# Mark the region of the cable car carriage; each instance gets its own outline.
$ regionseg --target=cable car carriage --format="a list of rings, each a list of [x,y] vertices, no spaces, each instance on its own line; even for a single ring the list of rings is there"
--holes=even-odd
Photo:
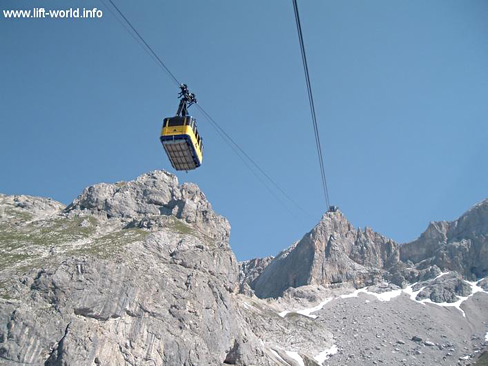
[[[194,94],[189,92],[186,84],[180,86],[181,91],[179,94],[180,102],[176,116],[164,119],[160,140],[174,169],[181,171],[182,170],[186,171],[196,169],[202,164],[203,156],[203,146],[202,139],[199,135],[195,119],[188,115],[188,107],[197,102]]]

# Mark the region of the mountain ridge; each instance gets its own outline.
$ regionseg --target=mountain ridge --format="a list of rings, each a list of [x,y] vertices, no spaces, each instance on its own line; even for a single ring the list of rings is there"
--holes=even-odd
[[[386,280],[403,287],[430,272],[435,275],[447,269],[458,272],[469,280],[486,277],[488,273],[488,220],[488,200],[483,200],[452,222],[443,221],[430,223],[426,230],[415,240],[409,243],[399,244],[367,227],[363,230],[354,228],[341,211],[326,213],[318,224],[300,240],[267,262],[265,267],[260,268],[259,276],[254,275],[252,281],[248,280],[244,274],[242,282],[248,282],[250,287],[258,297],[276,297],[282,295],[287,288],[313,284],[323,285],[348,282],[359,288]]]
[[[68,206],[46,198],[0,195],[0,361],[6,364],[147,365],[252,365],[313,366],[383,362],[389,364],[451,364],[454,359],[468,357],[458,362],[465,365],[485,346],[482,340],[488,323],[488,284],[487,280],[468,284],[458,272],[442,273],[437,264],[458,265],[451,254],[466,248],[484,248],[485,209],[483,205],[446,232],[446,243],[435,243],[432,257],[401,261],[400,245],[368,228],[364,230],[355,229],[341,212],[326,214],[315,228],[277,256],[238,263],[229,244],[230,223],[216,212],[197,186],[190,183],[180,184],[174,175],[163,171],[153,171],[128,182],[102,183],[88,187]],[[426,239],[443,238],[444,226],[435,225]],[[277,299],[255,297],[257,282],[263,293],[275,291]],[[423,329],[426,318],[434,326]],[[397,340],[404,342],[396,344],[393,354],[390,347]],[[469,256],[459,257],[470,265]],[[283,269],[289,269],[286,277],[280,274]],[[405,255],[415,254],[415,247]]]

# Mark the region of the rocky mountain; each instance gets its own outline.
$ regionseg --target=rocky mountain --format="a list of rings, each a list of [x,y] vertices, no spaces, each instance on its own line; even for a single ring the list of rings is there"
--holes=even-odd
[[[351,282],[356,287],[362,287],[376,283],[381,279],[383,271],[397,263],[399,259],[400,252],[398,244],[367,228],[363,231],[355,229],[341,212],[327,212],[316,227],[291,247],[277,255],[250,284],[258,297],[279,297],[288,287],[296,287],[313,284],[320,285]]]
[[[265,365],[301,366],[376,364],[470,364],[488,344],[488,282],[486,278],[488,201],[479,204],[453,223],[433,223],[417,241],[401,245],[369,229],[355,229],[341,212],[326,213],[317,226],[296,243],[276,256],[238,263],[229,245],[230,226],[227,220],[215,212],[203,193],[195,184],[179,184],[175,176],[161,170],[142,175],[133,181],[110,184],[103,183],[88,187],[67,207],[50,199],[36,197],[0,195],[0,364],[67,365]]]
[[[251,286],[254,282],[261,274],[262,272],[275,257],[270,256],[263,258],[257,258],[245,261],[239,263],[240,270],[239,275],[240,288],[240,292],[249,295],[253,293]]]
[[[456,220],[452,222],[432,222],[425,232],[416,240],[401,247],[401,261],[406,262],[411,262],[418,266],[425,267],[434,265],[440,268],[455,271],[470,279],[482,278],[488,276],[488,199],[476,205]]]
[[[87,188],[67,207],[52,200],[26,196],[0,196],[0,240],[1,260],[0,285],[0,362],[7,364],[83,365],[204,365],[237,364],[273,365],[291,358],[283,351],[293,340],[303,343],[303,351],[312,355],[332,345],[330,332],[324,329],[318,337],[304,331],[303,326],[307,319],[282,319],[273,308],[257,299],[240,299],[238,264],[228,242],[230,226],[226,219],[215,213],[202,192],[193,184],[179,184],[175,176],[158,170],[138,177],[135,181],[95,185]],[[267,318],[264,327],[259,321]]]
[[[338,283],[351,283],[354,287],[359,288],[386,280],[399,286],[404,287],[410,283],[434,277],[444,271],[454,271],[462,275],[465,279],[472,280],[488,276],[488,199],[472,208],[458,219],[452,222],[431,222],[424,233],[415,241],[401,245],[375,232],[369,228],[362,230],[354,228],[340,211],[326,213],[318,224],[298,242],[280,253],[272,260],[266,259],[259,268],[259,275],[254,271],[249,271],[247,266],[242,266],[241,283],[247,283],[259,298],[280,297],[287,288],[308,285],[330,285]]]

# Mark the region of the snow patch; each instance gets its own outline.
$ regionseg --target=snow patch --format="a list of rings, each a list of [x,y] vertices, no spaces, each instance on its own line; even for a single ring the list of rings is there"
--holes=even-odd
[[[483,292],[488,294],[488,291],[484,290],[483,288],[478,285],[478,281],[471,282],[467,281],[472,287],[472,295],[478,292]]]
[[[297,352],[289,351],[285,351],[287,355],[298,362],[299,366],[305,366],[303,359]]]
[[[312,313],[321,310],[326,304],[334,299],[335,298],[327,298],[316,306],[309,308],[302,309],[294,312],[299,314],[313,319],[317,318],[317,316],[313,315],[310,314]],[[277,314],[281,317],[284,317],[292,311],[290,311],[286,310],[279,313]]]
[[[485,342],[488,342],[488,331],[485,336]]]
[[[323,363],[331,356],[337,353],[338,351],[338,349],[336,345],[333,345],[332,347],[323,351],[314,357],[317,362],[322,366]]]
[[[462,313],[463,317],[466,317],[465,312],[460,308],[461,304],[476,293],[481,292],[488,294],[488,292],[478,285],[478,282],[474,282],[464,281],[471,286],[471,294],[465,297],[457,297],[458,301],[451,303],[435,303],[429,299],[417,300],[417,296],[426,286],[423,287],[416,291],[413,291],[413,287],[418,283],[411,284],[404,289],[397,289],[381,293],[377,293],[369,291],[365,288],[357,289],[351,293],[342,295],[335,297],[327,298],[316,306],[296,311],[296,313],[306,316],[313,319],[318,317],[311,314],[318,311],[319,311],[328,303],[337,299],[345,299],[357,297],[362,293],[376,297],[379,301],[388,302],[404,293],[408,295],[412,301],[425,305],[427,303],[445,307],[453,307],[457,309]],[[284,317],[291,312],[287,310],[278,313],[279,316]],[[433,281],[449,273],[450,272],[443,272],[432,280]],[[365,302],[369,302],[369,300],[365,300]]]
[[[415,284],[410,285],[403,291],[410,295],[410,299],[418,303],[425,304],[427,303],[445,307],[454,307],[460,311],[465,318],[466,316],[464,310],[460,307],[462,303],[468,299],[476,293],[481,292],[488,293],[488,291],[485,291],[482,287],[478,286],[476,280],[475,282],[465,281],[467,283],[471,286],[471,294],[465,297],[457,296],[458,301],[451,303],[438,303],[434,302],[429,299],[417,300],[416,297],[425,287],[423,287],[417,291],[413,292],[412,288]],[[436,279],[446,274],[447,273],[443,273],[435,278]]]
[[[271,353],[279,360],[284,362],[285,363],[287,362],[284,360],[283,359],[275,350],[271,349],[270,348]]]
[[[314,319],[318,317],[314,315],[311,315],[311,313],[321,310],[327,303],[333,300],[333,298],[328,298],[326,299],[316,306],[311,308],[304,309],[297,311],[297,313]]]
[[[435,277],[433,280],[436,280],[441,277],[450,273],[451,272],[442,272],[442,273]]]
[[[402,289],[396,289],[398,290],[393,290],[388,292],[380,293],[366,292],[367,294],[376,296],[378,299],[378,300],[387,302],[398,296],[403,292]]]
[[[317,318],[317,316],[311,314],[320,310],[328,303],[338,298],[346,299],[349,298],[358,297],[360,293],[363,293],[375,296],[381,301],[389,301],[393,298],[397,297],[402,293],[401,289],[388,292],[380,293],[369,292],[366,288],[360,288],[349,294],[340,295],[339,297],[335,297],[327,298],[316,306],[309,308],[307,308],[296,311],[296,313],[306,316],[313,319]],[[292,311],[285,310],[277,314],[283,318]]]
[[[410,285],[403,290],[404,293],[408,294],[411,300],[414,301],[419,302],[421,301],[416,300],[417,295],[422,291],[425,287],[420,288],[418,291],[413,291],[413,287],[418,283],[413,283],[415,284]]]
[[[358,297],[360,293],[366,293],[364,294],[375,296],[378,300],[387,302],[401,294],[403,290],[399,289],[381,293],[377,293],[368,291],[366,288],[362,288],[357,290],[349,294],[339,296],[344,299],[347,298]]]
[[[472,294],[466,297],[457,297],[458,301],[451,303],[443,302],[445,303],[437,303],[429,299],[417,300],[414,301],[424,304],[427,303],[439,306],[446,307],[454,307],[456,308],[462,313],[463,317],[466,317],[464,310],[461,309],[460,305],[471,296],[472,296]]]

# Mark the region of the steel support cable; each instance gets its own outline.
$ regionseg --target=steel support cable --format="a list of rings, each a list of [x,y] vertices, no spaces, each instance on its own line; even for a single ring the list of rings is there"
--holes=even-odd
[[[201,112],[209,121],[218,134],[222,139],[234,152],[237,156],[243,163],[251,172],[265,187],[269,193],[279,201],[283,202],[281,198],[273,191],[271,189],[265,181],[264,181],[262,176],[258,175],[256,171],[252,167],[239,150],[240,149],[239,145],[229,143],[230,136],[226,133],[200,105],[196,104],[197,107]]]
[[[235,141],[204,109],[204,108],[197,104],[196,106],[207,119],[215,128],[223,134],[228,141],[232,145],[244,156],[248,159],[251,163],[268,181],[270,183],[290,202],[297,208],[305,214],[309,215],[309,213],[307,212],[292,198],[267,174],[255,161],[252,157],[243,150]]]
[[[228,144],[240,159],[253,174],[277,200],[282,201],[270,188],[266,183],[255,171],[244,158],[246,158],[278,191],[301,211],[306,214],[309,215],[305,210],[282,189],[240,146],[232,138],[199,104],[196,104],[197,107],[216,130],[221,138]],[[180,81],[174,75],[136,29],[129,20],[115,4],[112,0],[108,0],[120,16],[130,28],[130,30],[128,29],[105,3],[101,0],[101,1],[109,10],[119,22],[131,35],[142,47],[161,67],[173,80],[179,87],[181,85]],[[137,37],[134,36],[134,32]],[[130,32],[131,29],[133,33]]]
[[[138,37],[143,43],[159,63],[166,72],[167,72],[177,85],[178,87],[182,84],[169,69],[149,45],[135,28],[132,24],[115,4],[112,0],[108,0],[116,10],[118,13],[125,21],[130,27],[132,30]]]
[[[316,144],[321,174],[324,197],[328,209],[329,201],[328,190],[324,166],[322,150],[321,146],[315,109],[310,79],[303,38],[297,3],[297,1],[293,0],[293,2],[295,13],[295,17],[300,45],[301,52],[306,82],[309,101]]]
[[[322,149],[320,139],[314,103],[313,96],[306,55],[303,37],[297,2],[297,0],[293,0],[293,4],[296,24],[300,47],[302,59],[306,82],[308,96],[311,113],[314,132],[320,168],[322,182],[322,186],[327,209],[328,209],[330,205],[327,181],[325,172]]]
[[[105,0],[100,0],[101,2],[105,7],[113,16],[120,25],[124,28],[125,28],[128,33],[139,45],[149,56],[151,58],[160,66],[159,61],[154,56],[145,46],[143,42],[138,38],[127,24],[127,23],[120,19],[120,15],[119,17],[114,10],[110,6],[105,3]]]

